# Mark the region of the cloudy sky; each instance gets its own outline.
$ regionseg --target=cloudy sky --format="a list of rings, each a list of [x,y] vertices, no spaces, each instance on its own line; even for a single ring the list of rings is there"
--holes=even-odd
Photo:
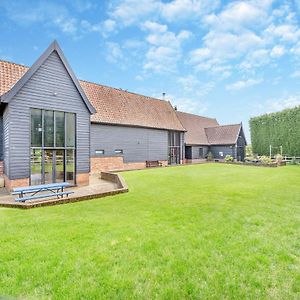
[[[58,1],[10,1],[0,0],[0,59],[31,65],[53,39],[57,39],[73,69],[79,78],[147,95],[161,98],[162,92],[166,93],[168,99],[181,110],[217,118],[221,124],[242,122],[248,132],[248,121],[251,116],[295,106],[300,104],[300,0],[258,0],[238,1],[204,0],[131,0],[93,1],[74,0]]]

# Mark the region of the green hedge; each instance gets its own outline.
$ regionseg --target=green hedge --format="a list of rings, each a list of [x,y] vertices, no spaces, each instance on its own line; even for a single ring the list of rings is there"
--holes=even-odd
[[[249,122],[250,126],[253,153],[260,155],[269,155],[269,146],[276,147],[283,146],[283,155],[296,156],[300,156],[300,106],[291,109],[287,109],[281,112],[273,113],[251,118]],[[279,153],[280,149],[278,148],[272,150],[273,154]]]

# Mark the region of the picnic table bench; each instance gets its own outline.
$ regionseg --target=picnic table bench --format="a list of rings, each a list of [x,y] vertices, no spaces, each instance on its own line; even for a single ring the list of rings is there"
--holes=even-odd
[[[161,167],[162,165],[162,163],[156,160],[157,161],[146,161],[146,165],[147,169],[149,167]]]
[[[32,200],[36,199],[53,197],[55,196],[58,198],[62,198],[65,196],[69,197],[67,196],[75,192],[71,191],[64,191],[64,188],[72,186],[67,182],[63,182],[61,183],[57,183],[38,185],[22,187],[20,187],[13,189],[12,195],[18,195],[18,197],[14,200],[20,202],[24,202],[28,200]],[[42,192],[46,192],[47,193],[42,193]]]

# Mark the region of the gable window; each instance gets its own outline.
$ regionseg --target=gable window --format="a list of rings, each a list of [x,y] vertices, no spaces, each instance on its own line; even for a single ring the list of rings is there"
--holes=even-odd
[[[76,142],[76,114],[58,111],[35,109],[31,109],[31,166],[30,185],[67,181],[74,184],[75,182]]]
[[[123,149],[116,149],[115,152],[115,154],[123,154]]]

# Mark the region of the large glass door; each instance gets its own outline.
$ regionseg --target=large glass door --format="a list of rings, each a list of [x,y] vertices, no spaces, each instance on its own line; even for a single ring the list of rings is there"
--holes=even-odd
[[[43,167],[44,171],[44,183],[53,183],[53,174],[54,170],[53,166],[54,156],[54,151],[52,150],[44,150],[44,165],[43,163],[44,169]]]
[[[30,184],[33,185],[67,181],[72,184],[75,184],[76,172],[76,116],[72,113],[45,110],[35,109],[31,109],[31,169]]]
[[[172,165],[173,164],[180,164],[180,152],[181,148],[180,137],[180,132],[170,131],[169,130],[168,137],[168,163]]]
[[[65,162],[64,153],[66,151],[62,150],[56,150],[55,153],[55,162],[54,177],[54,181],[57,182],[64,182],[64,178],[65,170],[64,166]]]

